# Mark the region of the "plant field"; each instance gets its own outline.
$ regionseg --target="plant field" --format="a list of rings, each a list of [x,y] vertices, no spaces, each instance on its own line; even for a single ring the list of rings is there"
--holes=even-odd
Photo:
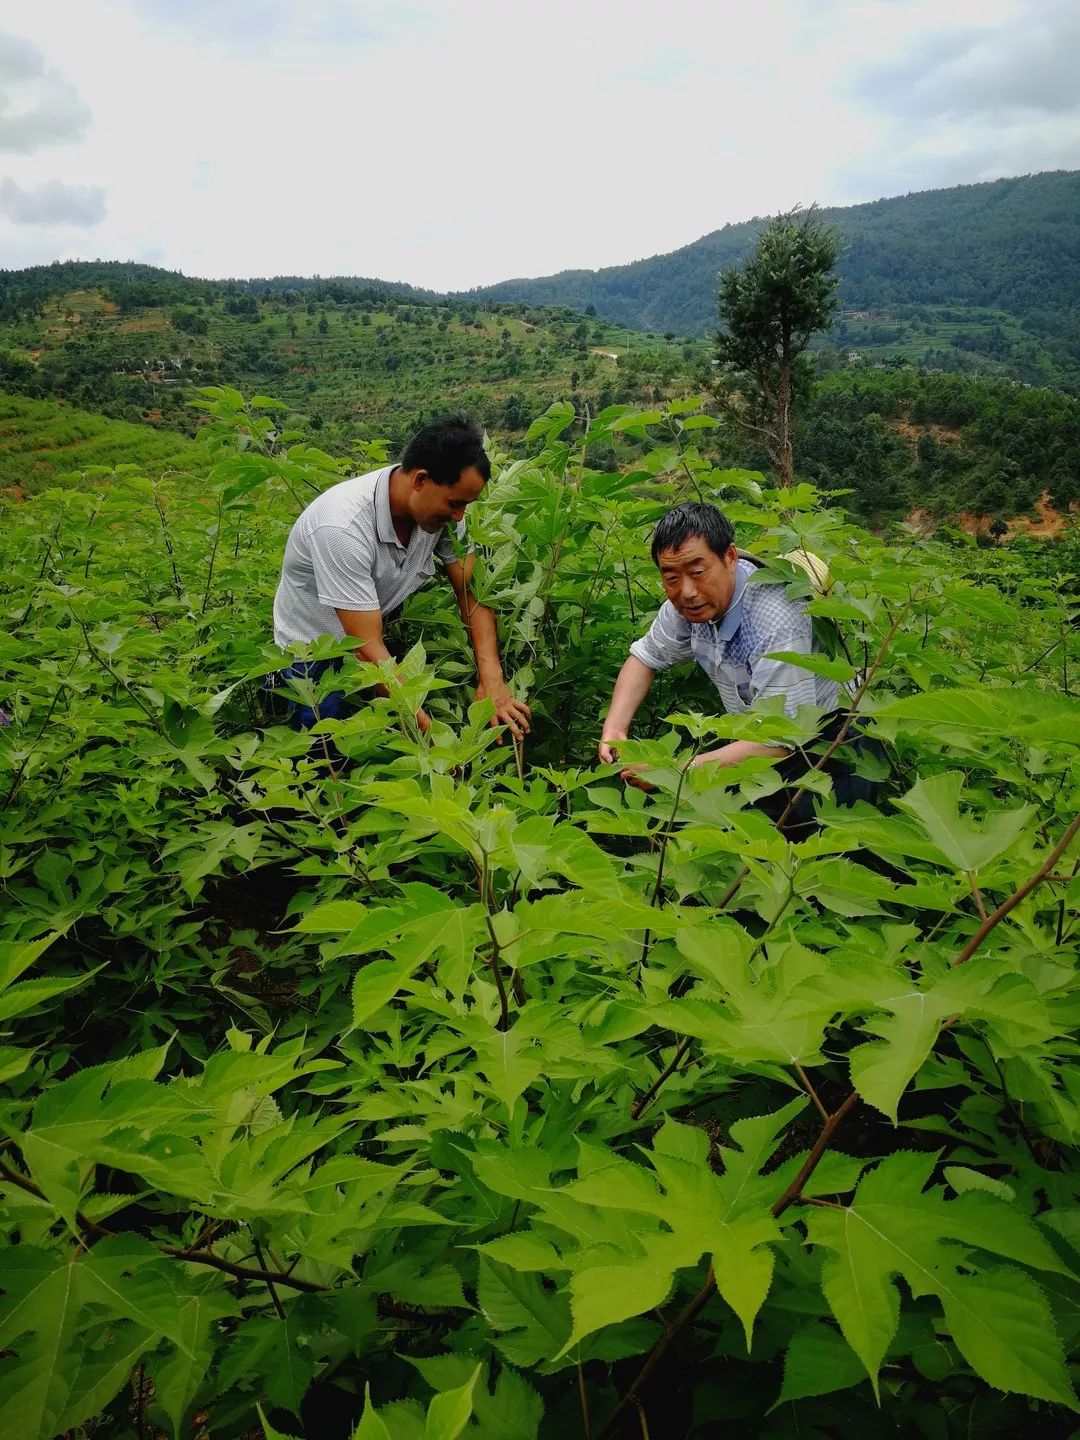
[[[50,487],[66,476],[82,473],[92,466],[141,465],[156,473],[190,471],[200,460],[195,446],[185,437],[146,425],[125,423],[85,412],[60,402],[0,394],[0,487],[18,487],[29,494]]]
[[[471,664],[449,587],[436,583],[410,600],[396,637],[400,679],[349,658],[325,686],[356,692],[355,714],[323,726],[337,748],[329,766],[272,711],[260,678],[281,663],[270,637],[270,605],[287,530],[306,499],[344,474],[341,461],[277,435],[274,403],[208,390],[200,483],[129,468],[101,487],[50,489],[0,510],[0,1225],[0,1408],[6,1440],[303,1437],[331,1440],[628,1440],[1068,1436],[1078,1429],[1071,1367],[1080,1341],[1080,1098],[1075,1065],[1080,1009],[1080,719],[1075,540],[1001,551],[868,535],[803,484],[781,492],[753,472],[714,469],[696,448],[714,424],[694,400],[582,416],[557,403],[530,427],[527,459],[494,454],[494,480],[468,516],[480,597],[498,611],[506,673],[534,710],[525,747],[496,744],[488,705],[470,705]],[[651,764],[655,793],[626,790],[594,753],[614,675],[662,599],[647,547],[652,524],[670,503],[699,495],[724,505],[744,547],[775,557],[801,544],[829,561],[832,588],[807,603],[836,640],[827,673],[850,684],[852,716],[882,747],[856,762],[880,785],[877,805],[835,806],[823,768],[808,774],[819,826],[793,841],[754,805],[778,783],[763,759],[720,772],[685,764],[720,735],[815,745],[816,714],[719,716],[701,680],[673,671],[656,684],[623,759]],[[591,462],[627,442],[640,460],[618,473]],[[422,703],[435,723],[422,739],[412,717]]]

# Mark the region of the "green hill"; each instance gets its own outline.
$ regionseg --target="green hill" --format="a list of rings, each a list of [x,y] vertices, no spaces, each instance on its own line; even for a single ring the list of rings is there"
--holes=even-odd
[[[290,279],[208,282],[138,266],[75,263],[0,274],[0,387],[30,396],[59,398],[119,418],[194,431],[199,419],[187,403],[197,386],[222,383],[284,400],[290,409],[283,423],[315,432],[321,446],[346,455],[355,441],[383,438],[396,442],[432,414],[457,406],[469,409],[491,428],[520,433],[552,400],[573,397],[580,408],[685,393],[689,368],[705,361],[705,342],[672,342],[563,310],[539,310],[514,302],[482,304],[474,300],[438,300],[361,280],[297,281]]]
[[[820,213],[842,233],[846,246],[839,265],[842,311],[831,342],[875,360],[888,356],[944,368],[1008,374],[1031,383],[1064,383],[1074,389],[1080,378],[1080,171],[1062,171],[906,195]],[[568,271],[542,278],[510,280],[472,292],[484,302],[508,299],[587,310],[624,325],[660,332],[705,336],[715,324],[716,273],[741,259],[751,248],[765,220],[759,218],[720,229],[672,253],[596,271]]]
[[[184,473],[202,463],[196,445],[182,435],[82,411],[61,400],[38,400],[0,393],[0,487],[27,495],[48,487],[65,476],[99,466],[141,465],[156,473],[171,471]]]

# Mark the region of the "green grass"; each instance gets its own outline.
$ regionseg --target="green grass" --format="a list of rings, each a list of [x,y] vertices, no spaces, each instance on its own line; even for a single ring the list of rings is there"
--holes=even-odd
[[[18,487],[27,495],[47,488],[66,476],[93,466],[143,465],[151,473],[184,472],[194,468],[199,448],[182,436],[146,425],[114,420],[74,408],[62,401],[33,399],[0,393],[0,488]]]

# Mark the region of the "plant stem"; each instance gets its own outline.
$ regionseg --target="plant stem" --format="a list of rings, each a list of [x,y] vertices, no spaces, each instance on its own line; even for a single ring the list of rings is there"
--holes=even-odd
[[[266,1284],[279,1319],[285,1320],[285,1312],[272,1280],[267,1279]],[[256,1257],[262,1270],[267,1271],[261,1246],[258,1240],[253,1239],[253,1243]]]
[[[1033,890],[1051,873],[1057,861],[1066,850],[1080,828],[1080,813],[1078,813],[1067,828],[1058,844],[1051,850],[1042,865],[1006,900],[991,915],[986,918],[953,962],[954,966],[965,963],[971,958],[994,928]]]
[[[6,796],[0,807],[0,811],[6,809],[16,795],[24,774],[37,744],[42,738],[80,655],[81,651],[76,653],[66,674],[56,691],[40,727],[27,753],[14,775]]]
[[[483,867],[481,875],[481,896],[485,909],[485,922],[491,942],[491,951],[488,962],[497,986],[500,1006],[500,1017],[497,1028],[501,1033],[509,1029],[509,1010],[507,993],[501,967],[501,948],[494,927],[489,903],[487,877],[487,852],[483,852]]]
[[[797,1060],[794,1064],[794,1068],[803,1086],[806,1090],[824,1121],[828,1123],[830,1117],[802,1065]]]
[[[801,1191],[817,1166],[829,1145],[836,1130],[860,1100],[859,1094],[853,1090],[838,1109],[827,1117],[814,1145],[799,1171],[787,1188],[770,1209],[776,1219],[795,1201],[801,1198]]]
[[[584,1379],[583,1368],[579,1359],[576,1366],[579,1398],[582,1421],[582,1433],[585,1440],[591,1440],[591,1433],[587,1397]]]
[[[601,1440],[609,1434],[618,1418],[629,1405],[638,1405],[638,1397],[651,1375],[676,1337],[691,1324],[711,1297],[715,1289],[715,1278],[711,1261],[705,1282],[697,1294],[674,1321],[668,1331],[659,1339],[646,1359],[638,1375],[596,1434],[596,1440]]]
[[[692,1042],[692,1037],[686,1036],[679,1042],[672,1059],[665,1069],[644,1094],[632,1104],[630,1112],[632,1119],[638,1119],[651,1104],[660,1090],[669,1078],[675,1073]]]
[[[217,1269],[238,1279],[258,1281],[263,1283],[285,1285],[306,1293],[324,1293],[332,1290],[330,1286],[295,1278],[289,1273],[280,1273],[246,1267],[223,1259],[210,1252],[171,1246],[157,1245],[157,1249],[164,1255]],[[0,1180],[17,1187],[41,1200],[48,1199],[37,1184],[0,1161]],[[75,1211],[75,1218],[80,1230],[92,1238],[104,1238],[115,1234],[79,1211]]]

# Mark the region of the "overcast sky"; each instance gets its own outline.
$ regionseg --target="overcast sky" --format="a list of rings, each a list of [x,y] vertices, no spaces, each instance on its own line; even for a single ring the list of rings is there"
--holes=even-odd
[[[442,289],[623,262],[673,249],[723,225],[803,203],[844,204],[915,190],[1057,168],[1080,168],[1080,4],[1073,0],[482,0],[16,0],[0,0],[0,266],[10,268],[62,258],[137,259],[209,277],[320,273],[367,275]]]

